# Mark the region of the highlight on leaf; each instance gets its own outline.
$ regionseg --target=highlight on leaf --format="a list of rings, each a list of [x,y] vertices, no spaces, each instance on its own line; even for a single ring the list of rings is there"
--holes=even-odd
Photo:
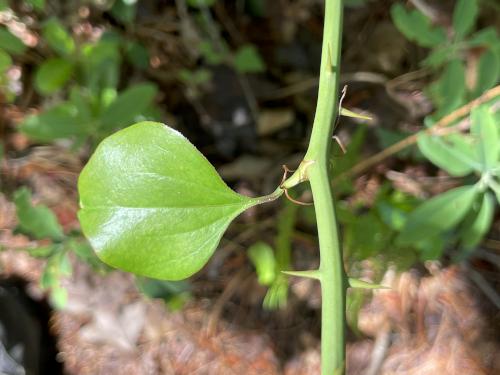
[[[202,268],[215,250],[224,232],[232,220],[249,207],[275,199],[281,195],[280,189],[267,197],[251,198],[236,193],[225,184],[211,164],[187,139],[174,129],[159,123],[142,122],[122,130],[107,138],[100,144],[81,174],[78,182],[81,208],[79,216],[84,234],[88,237],[99,258],[108,265],[148,277],[169,280],[177,280],[187,278]]]

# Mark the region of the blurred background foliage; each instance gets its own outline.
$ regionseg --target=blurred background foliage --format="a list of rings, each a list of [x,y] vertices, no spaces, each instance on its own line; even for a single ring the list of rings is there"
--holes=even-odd
[[[214,163],[225,180],[237,191],[259,196],[275,189],[281,178],[281,164],[294,168],[305,150],[314,109],[321,41],[322,1],[126,0],[0,0],[1,202],[0,249],[23,251],[46,261],[39,281],[55,308],[64,309],[69,300],[62,280],[72,280],[75,261],[87,263],[98,275],[110,272],[95,256],[78,229],[77,217],[76,176],[101,139],[117,130],[142,120],[161,121],[179,129]],[[345,0],[346,14],[341,81],[348,86],[343,106],[373,119],[339,118],[338,134],[348,150],[344,155],[339,147],[332,150],[332,168],[346,264],[349,274],[379,283],[389,270],[426,272],[434,265],[465,265],[484,275],[481,289],[490,303],[500,308],[497,288],[499,239],[497,209],[500,198],[500,88],[499,4],[494,0],[404,1]],[[175,283],[136,279],[139,290],[153,298],[163,298],[171,309],[181,309],[186,302],[224,290],[230,299],[236,288],[224,276],[242,281],[241,269],[251,273],[260,303],[268,310],[292,309],[305,300],[310,309],[317,310],[312,286],[305,292],[280,271],[313,268],[317,263],[314,209],[284,201],[245,215],[231,227],[212,263],[191,281]],[[353,333],[358,334],[358,312],[370,298],[370,293],[358,291],[349,294],[349,322]],[[306,202],[310,197],[305,187],[293,193]]]

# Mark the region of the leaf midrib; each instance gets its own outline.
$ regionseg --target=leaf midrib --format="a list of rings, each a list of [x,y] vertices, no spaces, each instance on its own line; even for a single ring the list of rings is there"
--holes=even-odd
[[[207,191],[212,193],[210,194],[224,195],[229,194],[233,195],[237,194],[224,183],[218,176],[213,176],[220,180],[222,186],[207,186],[195,181],[184,179],[180,177],[173,177],[168,175],[164,175],[156,172],[135,172],[130,174],[130,176],[155,176],[155,178],[174,181],[174,182],[186,185],[188,187],[193,187],[197,189],[201,189]],[[220,189],[227,189],[225,191]]]
[[[168,206],[146,207],[136,207],[116,205],[112,206],[102,205],[96,206],[82,207],[82,210],[87,210],[114,209],[137,210],[157,210],[180,209],[205,208],[221,207],[239,206],[243,208],[248,207],[256,203],[251,198],[247,198],[250,200],[247,202],[241,202],[222,204],[212,204],[200,205],[178,206]]]

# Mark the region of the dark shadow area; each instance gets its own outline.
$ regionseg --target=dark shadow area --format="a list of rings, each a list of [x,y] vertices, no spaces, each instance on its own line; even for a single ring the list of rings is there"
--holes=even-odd
[[[34,301],[26,292],[26,282],[17,278],[0,279],[0,373],[8,375],[38,375],[48,374],[55,375],[62,374],[62,364],[56,361],[57,350],[55,340],[50,331],[50,317],[51,309],[45,301]]]

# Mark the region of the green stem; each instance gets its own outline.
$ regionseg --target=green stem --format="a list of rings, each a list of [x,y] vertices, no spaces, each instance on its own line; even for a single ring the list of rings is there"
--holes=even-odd
[[[331,187],[330,164],[332,138],[336,117],[338,113],[338,85],[342,31],[342,25],[343,7],[342,0],[326,0],[322,56],[317,107],[309,147],[304,159],[316,161],[310,166],[309,176],[315,207],[320,249],[320,264],[322,299],[321,363],[322,375],[344,374],[345,365],[345,352],[346,290],[347,286],[335,212],[333,191]]]
[[[345,314],[346,279],[335,213],[333,192],[331,186],[330,166],[331,146],[334,124],[338,110],[338,85],[342,31],[342,23],[343,7],[342,0],[326,0],[321,70],[320,75],[318,101],[311,139],[305,159],[317,160],[312,166],[309,175],[315,206],[320,247],[320,263],[322,298],[322,337],[321,360],[322,374],[326,375],[343,373],[345,365]]]
[[[308,178],[310,182],[315,206],[320,248],[320,267],[318,271],[322,292],[322,306],[321,361],[322,375],[344,374],[345,362],[345,300],[347,284],[335,215],[334,200],[329,169],[332,137],[336,118],[338,114],[338,85],[342,30],[342,19],[343,9],[342,0],[326,0],[321,66],[317,107],[309,146],[301,166],[282,186],[289,188]]]

